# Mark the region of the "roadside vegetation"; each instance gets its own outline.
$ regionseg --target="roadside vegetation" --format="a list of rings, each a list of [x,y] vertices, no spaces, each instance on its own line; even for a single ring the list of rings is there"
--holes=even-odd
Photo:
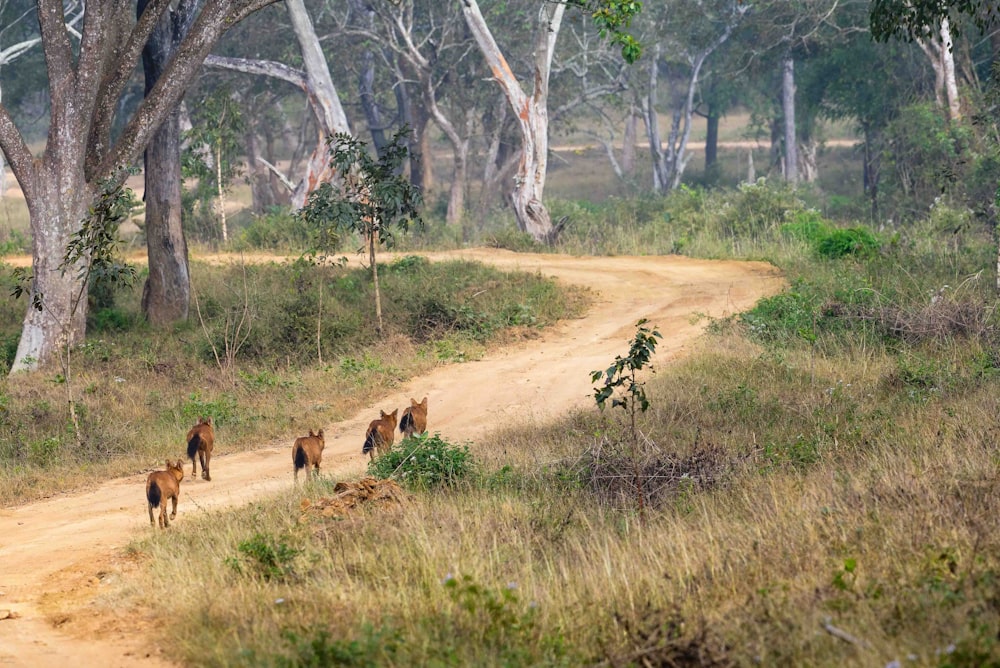
[[[385,338],[376,335],[369,271],[334,260],[322,263],[306,259],[243,265],[234,254],[232,264],[213,265],[195,261],[192,268],[196,298],[188,323],[162,331],[151,327],[141,318],[140,302],[143,276],[133,288],[114,290],[92,285],[89,336],[73,357],[74,406],[79,422],[79,438],[67,406],[64,375],[59,370],[7,378],[0,387],[0,505],[10,505],[82,485],[94,479],[126,475],[146,470],[182,453],[186,431],[202,415],[212,415],[231,452],[258,446],[263,440],[285,437],[300,425],[339,421],[396,384],[437,365],[473,360],[489,347],[515,338],[532,336],[537,329],[580,312],[590,300],[585,291],[558,285],[537,275],[504,272],[464,260],[432,263],[418,256],[402,256],[383,268]],[[0,301],[0,362],[9,367],[17,344],[24,302]],[[10,282],[11,269],[4,267],[5,284]]]
[[[437,436],[371,473],[400,482],[402,499],[335,513],[313,512],[318,501],[337,494],[328,478],[246,508],[218,512],[132,546],[150,566],[125,599],[141,606],[141,598],[170,591],[176,603],[163,623],[165,644],[183,648],[185,661],[202,665],[645,665],[984,666],[1000,662],[1000,544],[996,415],[1000,406],[993,244],[985,228],[941,224],[968,215],[939,201],[932,215],[905,228],[878,231],[859,222],[837,222],[784,188],[761,182],[718,194],[685,188],[664,198],[576,205],[576,221],[563,248],[621,253],[683,252],[697,255],[769,259],[785,271],[790,287],[745,313],[714,323],[699,350],[643,379],[649,409],[635,413],[638,447],[626,412],[585,409],[546,426],[517,425],[471,444],[446,443]]]

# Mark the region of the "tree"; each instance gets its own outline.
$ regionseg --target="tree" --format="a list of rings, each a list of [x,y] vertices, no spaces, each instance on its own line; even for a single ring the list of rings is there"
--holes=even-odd
[[[553,5],[543,4],[538,11],[535,41],[535,59],[532,75],[533,87],[530,96],[522,87],[513,72],[484,18],[476,0],[462,0],[463,15],[495,79],[503,91],[519,125],[522,143],[519,166],[511,199],[519,229],[528,233],[537,241],[553,242],[553,226],[547,209],[542,200],[546,178],[548,155],[548,107],[549,79],[554,51],[566,5],[559,3]]]
[[[407,158],[407,127],[395,133],[376,158],[370,154],[365,143],[346,133],[337,134],[330,138],[332,153],[331,166],[340,177],[337,186],[325,181],[311,195],[299,214],[318,231],[320,240],[337,238],[339,231],[346,230],[358,233],[364,239],[369,258],[374,288],[377,331],[380,336],[384,334],[376,253],[377,246],[393,239],[393,226],[405,231],[412,222],[420,222],[419,211],[422,201],[421,192],[400,173],[400,168]],[[321,251],[330,250],[324,246]]]
[[[306,99],[316,121],[317,134],[315,147],[308,160],[305,174],[293,187],[291,202],[294,209],[300,209],[310,193],[333,176],[329,170],[331,165],[327,142],[328,137],[335,134],[350,134],[350,127],[312,21],[302,0],[286,0],[285,2],[303,61],[303,69],[298,69],[276,61],[211,56],[206,59],[206,65],[278,78],[297,86],[306,94]]]
[[[245,123],[238,103],[231,91],[222,86],[200,101],[194,115],[194,126],[183,135],[189,144],[183,153],[182,167],[186,177],[198,179],[199,200],[206,203],[214,198],[223,243],[228,242],[228,227],[225,209],[225,195],[233,179],[240,174],[240,165],[236,160],[243,138]]]
[[[645,94],[641,100],[643,118],[646,124],[653,167],[653,187],[657,192],[678,188],[691,156],[687,152],[700,77],[708,58],[729,39],[737,25],[742,21],[748,7],[737,0],[717,0],[709,3],[695,2],[683,2],[671,6],[669,11],[654,17],[651,29],[654,34],[653,56],[649,62]],[[674,78],[681,93],[670,101],[672,119],[665,150],[660,136],[658,106],[658,90],[661,69],[671,69],[677,73]]]
[[[464,215],[470,145],[473,134],[473,107],[467,104],[454,104],[448,109],[443,90],[447,81],[450,85],[447,97],[452,102],[461,97],[464,89],[475,88],[475,79],[481,78],[481,71],[469,76],[469,40],[463,33],[461,20],[450,3],[431,9],[411,0],[385,1],[369,4],[372,14],[369,25],[351,28],[350,32],[372,42],[380,42],[407,65],[408,70],[415,73],[422,99],[422,105],[431,119],[444,134],[451,146],[453,158],[453,174],[450,182],[446,221],[450,225],[458,225]],[[377,16],[381,32],[375,32],[373,25]]]
[[[885,42],[892,38],[912,41],[921,38],[934,38],[943,19],[956,18],[961,15],[970,17],[978,29],[985,32],[1000,19],[1000,8],[994,0],[872,0],[870,8],[870,24],[872,36],[878,41]]]
[[[145,231],[149,273],[143,289],[142,310],[147,320],[155,326],[185,320],[188,315],[191,291],[191,283],[186,239],[182,228],[181,201],[181,138],[179,109],[175,107],[152,137],[144,154],[144,169]],[[167,10],[152,32],[142,54],[146,96],[151,93],[195,17],[196,1],[182,0],[176,7]],[[138,0],[137,10],[140,17],[149,4],[150,0]]]
[[[0,104],[0,145],[26,197],[32,234],[32,297],[44,295],[46,310],[27,309],[12,372],[32,369],[53,359],[62,330],[68,331],[70,346],[83,339],[87,308],[71,309],[71,301],[81,281],[78,270],[60,271],[57,264],[107,179],[125,180],[122,168],[137,159],[153,135],[178,102],[206,56],[228,27],[274,0],[206,0],[153,89],[116,134],[112,134],[119,98],[138,62],[145,45],[170,4],[169,0],[151,0],[136,21],[126,0],[86,3],[80,47],[74,49],[62,2],[55,0],[36,0],[36,13],[45,57],[50,105],[50,123],[43,156],[36,159],[6,106]]]

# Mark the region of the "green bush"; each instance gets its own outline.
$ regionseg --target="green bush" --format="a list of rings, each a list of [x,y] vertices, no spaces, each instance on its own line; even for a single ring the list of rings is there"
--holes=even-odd
[[[879,239],[875,234],[866,228],[858,226],[845,229],[836,229],[831,231],[815,241],[814,248],[819,256],[831,259],[835,259],[850,255],[858,257],[868,257],[877,253],[880,247]]]
[[[290,546],[285,538],[279,539],[261,533],[257,533],[249,539],[241,542],[238,546],[239,556],[226,558],[226,564],[240,575],[258,576],[266,580],[282,580],[293,574],[293,561],[303,551]]]
[[[467,446],[459,446],[453,445],[442,439],[439,434],[430,435],[425,434],[405,439],[386,454],[376,459],[369,464],[368,470],[370,474],[382,479],[391,478],[411,487],[426,488],[453,484],[468,476],[472,470],[473,462]]]
[[[276,208],[266,213],[254,216],[249,224],[239,232],[239,245],[252,249],[304,251],[314,246],[315,241],[313,232],[302,218],[283,208]]]

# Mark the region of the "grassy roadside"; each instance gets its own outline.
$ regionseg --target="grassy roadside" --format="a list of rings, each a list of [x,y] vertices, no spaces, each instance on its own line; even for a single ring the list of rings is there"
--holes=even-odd
[[[211,517],[206,524],[191,522],[132,546],[151,566],[121,594],[124,601],[169,594],[176,598],[162,641],[180,649],[186,662],[199,665],[637,665],[1000,666],[1000,534],[996,432],[1000,362],[990,267],[994,253],[988,234],[948,236],[927,225],[891,235],[836,226],[780,193],[750,191],[741,202],[674,200],[668,206],[688,207],[689,215],[635,217],[634,238],[684,242],[691,253],[739,253],[773,259],[790,276],[789,290],[728,321],[717,322],[699,351],[649,379],[650,408],[639,425],[650,445],[641,458],[622,446],[625,426],[610,412],[584,411],[547,426],[516,426],[471,445],[473,471],[449,486],[408,488],[405,502],[329,516],[304,511],[302,502],[334,494],[328,483]],[[610,483],[602,465],[640,471],[655,506],[642,524],[628,480]]]
[[[141,286],[92,306],[88,340],[75,354],[71,389],[81,424],[79,443],[67,410],[68,391],[61,368],[0,381],[0,505],[10,505],[89,483],[93,478],[116,477],[146,470],[182,453],[184,435],[199,415],[212,414],[229,451],[246,450],[272,438],[284,437],[302,425],[340,421],[385,390],[436,365],[473,360],[489,348],[581,312],[590,298],[584,291],[559,286],[537,275],[504,272],[466,261],[430,263],[416,256],[405,256],[385,267],[382,275],[387,336],[380,340],[376,335],[368,272],[341,266],[292,262],[240,267],[193,263],[192,271],[203,327],[194,307],[190,321],[166,331],[155,331],[140,319]],[[0,335],[8,364],[15,350],[23,304],[0,303]],[[233,364],[226,364],[227,349],[235,355]]]

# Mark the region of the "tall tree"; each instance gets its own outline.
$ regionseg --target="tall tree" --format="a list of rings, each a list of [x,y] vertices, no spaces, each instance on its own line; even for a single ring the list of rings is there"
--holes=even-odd
[[[182,227],[181,212],[181,164],[180,155],[181,137],[179,108],[175,107],[152,137],[144,154],[145,227],[149,273],[143,289],[142,310],[148,321],[154,325],[164,325],[187,319],[190,299],[190,277],[187,246]],[[182,0],[173,8],[168,8],[152,32],[142,54],[146,96],[151,93],[195,17],[197,0]],[[152,0],[137,0],[137,14],[141,17]]]
[[[78,274],[86,259],[65,271],[58,266],[70,240],[108,179],[125,180],[126,172],[122,168],[137,159],[153,135],[181,99],[184,90],[226,28],[274,0],[206,0],[152,90],[113,137],[112,126],[119,108],[118,100],[150,36],[171,4],[169,0],[151,0],[136,21],[130,0],[110,0],[86,3],[80,46],[75,49],[61,0],[36,0],[36,13],[45,57],[50,105],[50,122],[43,155],[36,159],[6,106],[0,104],[0,146],[23,190],[29,211],[32,236],[32,275],[27,309],[12,372],[33,369],[52,360],[63,342],[73,345],[83,339],[87,308],[71,309],[72,297],[85,277]]]
[[[660,13],[649,15],[653,55],[647,65],[648,76],[641,103],[653,166],[653,188],[659,192],[678,187],[691,156],[687,151],[701,75],[707,61],[729,38],[748,10],[748,6],[736,0],[716,0],[707,3],[687,0],[670,6]],[[671,123],[665,147],[659,128],[659,93],[661,70],[674,72],[673,80],[679,92],[667,101],[671,114]]]
[[[276,61],[211,56],[206,59],[206,64],[252,74],[258,74],[277,78],[298,86],[306,95],[306,99],[316,121],[316,142],[307,163],[305,175],[294,185],[291,200],[293,208],[298,209],[304,205],[309,194],[332,177],[330,157],[327,141],[328,137],[341,133],[350,134],[350,127],[339,96],[335,87],[312,20],[302,0],[284,0],[299,47],[304,67],[300,70]]]
[[[539,241],[553,241],[553,227],[549,213],[542,200],[546,178],[548,155],[548,109],[549,79],[554,51],[566,5],[561,3],[551,5],[543,4],[538,11],[538,21],[535,38],[535,59],[532,75],[533,87],[529,95],[514,74],[485,20],[476,0],[462,0],[463,15],[494,77],[504,93],[509,105],[513,110],[520,128],[522,145],[519,165],[511,200],[519,228]]]

